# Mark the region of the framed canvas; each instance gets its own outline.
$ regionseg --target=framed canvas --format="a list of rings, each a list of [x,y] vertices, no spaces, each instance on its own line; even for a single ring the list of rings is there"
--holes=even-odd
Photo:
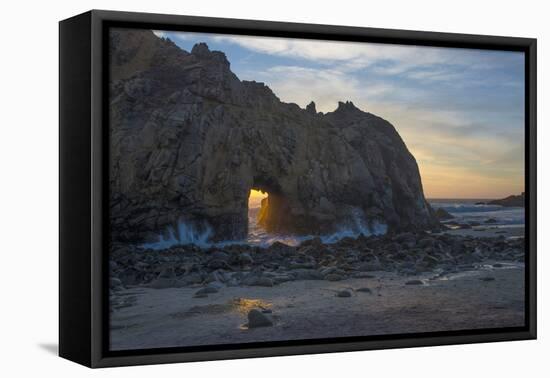
[[[60,22],[60,356],[91,367],[99,367],[528,339],[536,338],[536,39],[531,39],[104,11],[93,11]]]

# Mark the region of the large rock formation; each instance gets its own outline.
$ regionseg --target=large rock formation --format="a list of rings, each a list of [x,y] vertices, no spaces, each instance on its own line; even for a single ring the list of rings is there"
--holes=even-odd
[[[525,207],[525,193],[523,192],[519,195],[511,195],[502,199],[493,200],[488,202],[487,204],[492,205],[499,205],[505,207]]]
[[[182,222],[196,231],[210,229],[212,240],[245,238],[248,230],[248,195],[252,188],[268,192],[269,198],[263,203],[261,224],[270,231],[305,234],[331,232],[347,226],[364,231],[383,224],[390,231],[434,228],[438,223],[424,197],[417,164],[393,126],[382,118],[359,110],[350,102],[340,102],[336,111],[326,114],[318,113],[313,102],[305,110],[296,105],[281,102],[269,88],[261,83],[240,80],[230,71],[230,64],[223,52],[211,51],[204,43],[196,44],[190,53],[179,48],[170,40],[159,38],[149,31],[117,29],[110,32],[110,179],[111,223],[113,240],[145,241],[154,239],[169,227]]]

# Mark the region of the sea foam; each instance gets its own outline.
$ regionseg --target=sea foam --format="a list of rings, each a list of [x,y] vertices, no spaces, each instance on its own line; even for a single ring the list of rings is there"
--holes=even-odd
[[[218,242],[211,242],[210,239],[214,233],[210,225],[204,224],[199,227],[194,226],[184,221],[180,221],[176,230],[171,226],[162,234],[158,236],[158,240],[154,242],[142,244],[141,248],[159,250],[166,249],[178,245],[186,245],[193,244],[203,248],[207,248],[213,246],[222,246],[245,243],[250,245],[262,247],[267,247],[276,242],[280,242],[291,246],[295,246],[307,240],[319,237],[323,243],[328,244],[335,243],[342,239],[347,237],[356,238],[362,235],[366,236],[377,235],[381,235],[387,233],[387,225],[378,221],[366,222],[364,219],[364,215],[360,209],[353,209],[351,218],[348,223],[337,228],[335,232],[323,235],[307,235],[275,234],[266,232],[257,222],[257,209],[255,208],[249,210],[249,230],[247,238],[243,240],[230,240]]]

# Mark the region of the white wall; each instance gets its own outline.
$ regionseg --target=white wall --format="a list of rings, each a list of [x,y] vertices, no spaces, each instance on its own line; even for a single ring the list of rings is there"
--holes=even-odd
[[[58,21],[92,8],[331,24],[533,37],[539,38],[539,167],[550,161],[550,149],[542,147],[550,141],[545,124],[548,99],[548,55],[550,35],[548,12],[543,1],[492,1],[466,0],[447,2],[439,0],[365,1],[310,1],[284,0],[265,2],[257,0],[148,1],[140,0],[123,1],[89,0],[58,2],[13,0],[3,2],[0,39],[0,93],[1,97],[0,120],[0,283],[0,374],[5,377],[51,375],[73,377],[87,376],[170,377],[248,376],[267,377],[424,376],[464,377],[471,376],[518,377],[523,375],[541,376],[544,369],[548,375],[549,329],[543,315],[548,315],[548,301],[542,301],[542,295],[547,292],[550,272],[545,254],[549,244],[544,234],[548,225],[547,217],[539,216],[539,341],[515,342],[320,355],[128,368],[91,371],[54,356],[52,350],[57,342],[57,239],[58,144],[57,107]],[[539,215],[550,211],[544,190],[548,188],[548,176],[539,171]]]

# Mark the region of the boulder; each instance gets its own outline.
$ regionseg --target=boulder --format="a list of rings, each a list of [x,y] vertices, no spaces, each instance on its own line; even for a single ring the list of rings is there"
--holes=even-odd
[[[213,294],[218,292],[219,291],[217,288],[208,286],[198,290],[194,295],[195,298],[201,298],[205,297],[209,294]]]
[[[223,260],[219,259],[212,259],[207,265],[208,268],[211,269],[215,270],[220,269],[230,269],[229,265]]]
[[[264,327],[273,326],[273,321],[269,315],[258,309],[253,309],[251,310],[250,310],[247,317],[248,317],[248,327],[251,328]]]
[[[321,280],[324,278],[322,274],[318,271],[314,269],[295,269],[291,271],[290,271],[288,275],[293,277],[293,279],[298,280]]]
[[[347,298],[352,296],[351,292],[348,290],[341,290],[336,293],[336,297]]]
[[[203,278],[201,274],[199,273],[190,273],[190,274],[183,276],[181,279],[182,282],[187,285],[196,284],[203,282]]]
[[[174,279],[166,278],[159,278],[152,281],[149,286],[152,288],[157,289],[162,289],[176,287],[178,282]]]
[[[345,279],[345,277],[339,274],[334,273],[330,273],[330,274],[325,275],[324,279],[328,281],[340,281],[344,279]]]
[[[356,289],[356,292],[361,292],[365,293],[372,294],[372,290],[370,288],[366,287],[361,287],[363,288]]]
[[[115,277],[110,277],[110,289],[115,291],[122,290],[124,287],[121,280]]]
[[[375,261],[370,261],[364,262],[358,265],[357,268],[360,271],[365,272],[369,272],[383,270],[383,267],[379,260],[373,260]]]
[[[250,254],[245,252],[240,254],[239,253],[238,260],[240,263],[245,265],[252,264],[254,261]]]
[[[274,283],[272,279],[267,277],[261,276],[252,281],[249,285],[252,286],[256,286],[271,287],[275,284]]]
[[[493,281],[496,279],[493,277],[487,276],[489,277],[483,277],[479,278],[479,280],[487,282],[489,281]]]

